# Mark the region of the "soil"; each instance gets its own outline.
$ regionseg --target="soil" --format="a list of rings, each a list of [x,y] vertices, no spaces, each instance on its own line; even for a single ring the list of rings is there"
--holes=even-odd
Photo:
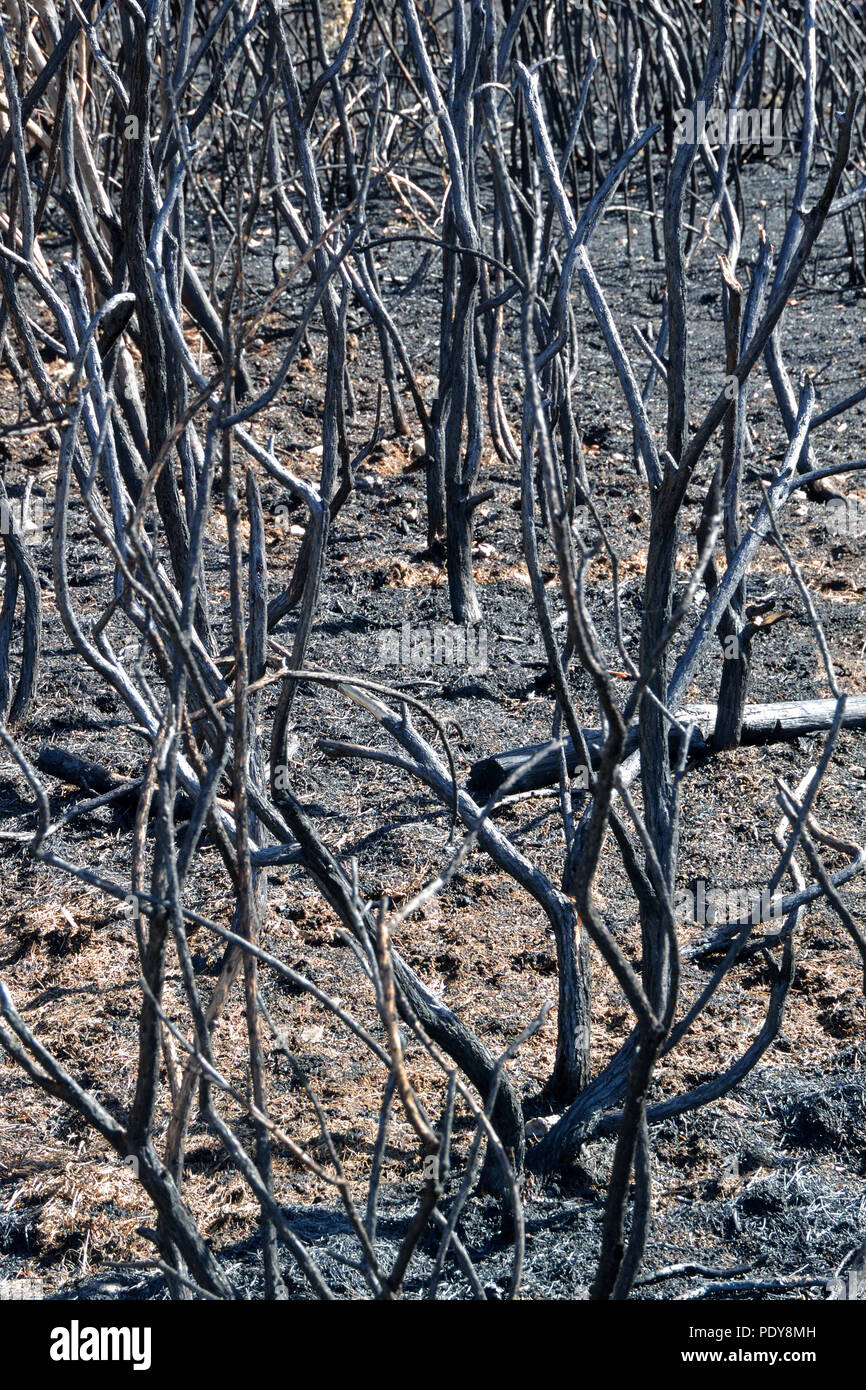
[[[720,1269],[751,1269],[751,1279],[828,1278],[866,1237],[866,1013],[858,955],[829,907],[807,908],[797,939],[797,974],[779,1039],[745,1080],[720,1101],[654,1128],[654,1217],[642,1275],[687,1262]],[[476,566],[487,648],[486,669],[388,664],[382,633],[450,625],[445,574],[425,552],[424,478],[408,440],[388,438],[361,467],[354,494],[336,519],[309,664],[406,686],[445,721],[462,777],[475,759],[549,736],[553,707],[520,544],[517,482],[488,449],[481,480],[496,496],[477,511]],[[134,937],[117,903],[28,857],[25,834],[34,825],[28,788],[7,758],[0,760],[0,828],[21,838],[0,840],[0,972],[25,1020],[83,1084],[120,1115],[130,1101],[137,1056],[138,963]],[[49,1297],[164,1298],[163,1278],[124,1262],[149,1260],[152,1212],[134,1177],[80,1121],[33,1088],[4,1054],[0,1059],[0,1278],[38,1277]],[[396,943],[408,961],[495,1052],[504,1049],[556,992],[554,944],[544,914],[479,852],[434,904],[402,926]],[[380,743],[377,727],[334,692],[306,685],[294,704],[295,788],[332,850],[347,864],[356,857],[365,896],[403,901],[441,866],[448,836],[447,809],[388,765],[326,757],[320,737]],[[696,764],[685,780],[680,875],[720,887],[761,887],[777,860],[770,836],[779,818],[774,778],[795,786],[820,755],[820,738],[735,751]],[[49,569],[54,460],[29,439],[9,446],[9,491],[30,472],[44,501],[46,534],[38,553],[47,623],[38,698],[20,741],[32,759],[50,741],[134,777],[144,768],[145,746],[112,693],[74,656],[53,604]],[[576,301],[582,356],[579,404],[595,498],[619,554],[625,640],[636,644],[649,518],[648,498],[631,465],[631,432],[615,378],[587,304]],[[583,1298],[597,1257],[613,1140],[597,1139],[564,1176],[528,1180],[522,1298]],[[364,1052],[306,998],[263,971],[264,999],[323,1102],[346,1173],[362,1193],[376,1131],[381,1089]],[[814,372],[820,409],[862,385],[866,348],[863,287],[849,283],[841,225],[832,222],[786,314],[783,349],[792,379]],[[782,526],[811,590],[845,691],[866,694],[866,534],[839,536],[822,506],[797,494]],[[376,1027],[366,981],[337,934],[337,920],[298,867],[273,869],[262,943]],[[769,972],[759,957],[736,970],[691,1033],[657,1072],[653,1097],[673,1096],[714,1075],[750,1045],[766,1014]],[[190,1128],[185,1196],[232,1277],[257,1295],[256,1202],[198,1120]],[[772,591],[789,615],[756,644],[751,700],[830,695],[808,618],[779,552],[763,547],[750,580],[753,595]],[[659,321],[660,266],[653,260],[647,219],[633,216],[630,258],[623,213],[611,212],[592,243],[593,264],[640,372],[629,324]],[[360,1276],[333,1256],[353,1257],[353,1239],[332,1190],[281,1155],[275,1165],[280,1198],[338,1292],[365,1293]],[[424,249],[398,243],[389,251],[383,287],[429,401],[435,389],[439,285],[435,254],[421,285],[402,295]],[[311,347],[260,424],[301,475],[317,479],[324,340],[312,330]],[[721,278],[711,243],[691,275],[695,421],[722,383]],[[842,838],[861,841],[866,810],[866,733],[841,734],[817,803],[821,822]],[[73,821],[55,840],[55,852],[123,881],[129,876],[130,820],[107,808]],[[558,883],[564,848],[556,796],[540,794],[501,807],[496,823]],[[416,1145],[398,1121],[388,1149],[379,1229],[384,1253],[396,1252],[421,1181]],[[458,1229],[491,1296],[507,1290],[512,1258],[496,1201],[472,1199]],[[72,513],[70,577],[82,618],[93,622],[110,596],[110,566],[77,506]],[[752,377],[748,512],[787,441],[762,367]],[[750,165],[743,254],[752,255],[759,218],[777,241],[793,166]],[[608,1061],[630,1031],[631,1015],[612,975],[594,957],[593,1068]],[[376,336],[359,313],[352,327],[353,443],[369,438],[377,398]],[[272,593],[289,580],[302,518],[263,474]],[[555,1034],[550,1022],[510,1064],[529,1115],[545,1118]],[[621,947],[639,959],[637,911],[611,850],[602,861],[598,898]],[[291,1134],[323,1156],[315,1115],[275,1049],[270,1057],[274,1106]],[[235,904],[214,847],[203,847],[188,898],[226,927]],[[862,405],[815,433],[819,462],[866,458],[866,411]],[[241,1087],[246,1084],[241,999],[234,998],[216,1037],[219,1067]],[[616,667],[609,565],[599,557],[590,571],[591,608],[605,652]],[[207,561],[214,615],[228,616],[225,530],[218,510],[211,525]],[[277,362],[294,307],[286,301],[248,359],[259,386]],[[224,947],[202,930],[191,936],[195,967],[206,994]],[[418,1054],[408,1054],[413,1077],[433,1116],[442,1107],[442,1081]],[[698,1293],[705,1279],[690,1275],[638,1286],[639,1299]],[[503,353],[503,398],[514,423],[521,399],[518,356]],[[716,698],[722,652],[708,658],[689,695]],[[684,966],[683,1003],[701,991],[712,962]],[[587,726],[598,721],[589,679],[576,677],[575,698]],[[54,816],[81,801],[87,793],[49,781]],[[421,1292],[433,1251],[425,1245],[410,1270],[409,1296]],[[167,980],[167,1008],[184,1018],[177,966]],[[440,1297],[467,1293],[458,1268],[448,1264]],[[855,878],[843,896],[862,925],[864,884]],[[551,550],[545,550],[550,608],[560,614]],[[846,495],[866,498],[862,473],[837,481]],[[4,420],[17,409],[10,379],[2,377]],[[693,487],[686,516],[696,525],[703,493]],[[694,538],[683,540],[683,578],[695,560]],[[460,1120],[454,1148],[464,1154],[472,1127]],[[291,1294],[306,1298],[307,1287],[287,1268]],[[271,686],[264,700],[266,730],[277,694]],[[265,284],[272,247],[258,249]],[[824,1297],[817,1284],[788,1296]],[[293,614],[275,635],[289,641]]]

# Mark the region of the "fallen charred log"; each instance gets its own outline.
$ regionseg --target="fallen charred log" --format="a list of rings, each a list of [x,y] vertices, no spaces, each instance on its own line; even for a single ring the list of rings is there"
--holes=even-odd
[[[833,724],[838,702],[830,699],[753,704],[747,707],[743,723],[741,744],[756,745],[791,740],[800,736],[828,730]],[[535,744],[505,751],[472,764],[467,781],[467,789],[471,795],[488,797],[525,762],[533,758],[544,745]],[[684,707],[677,715],[683,727],[694,725],[689,744],[690,754],[711,750],[718,706],[714,703],[695,703]],[[551,752],[537,761],[511,786],[514,792],[531,791],[555,784],[559,779],[560,758],[555,746]],[[866,697],[853,697],[848,700],[842,724],[844,728],[866,728]],[[593,768],[598,766],[604,738],[600,730],[590,729],[583,731]],[[571,739],[565,739],[565,753],[569,774],[573,777],[579,774],[582,764]],[[669,746],[672,758],[678,756],[684,735],[679,727],[672,727],[669,732]],[[638,747],[638,730],[634,727],[627,736],[626,755]]]
[[[38,770],[60,781],[73,785],[98,797],[111,796],[117,810],[127,812],[134,809],[138,802],[142,787],[142,779],[129,780],[103,764],[80,757],[57,745],[47,744],[39,752],[36,763]],[[180,793],[175,800],[175,814],[178,819],[188,819],[192,812],[193,803],[186,794]]]

